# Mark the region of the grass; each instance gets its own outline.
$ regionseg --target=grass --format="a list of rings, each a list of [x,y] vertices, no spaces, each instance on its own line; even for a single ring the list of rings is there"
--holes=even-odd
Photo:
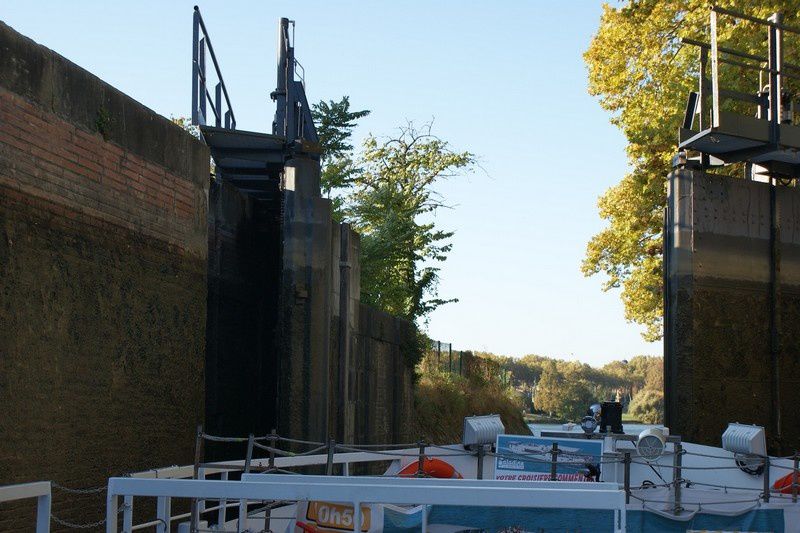
[[[508,434],[526,434],[530,433],[522,414],[522,406],[514,391],[495,381],[489,381],[474,377],[468,378],[446,373],[432,373],[420,377],[415,390],[415,430],[417,435],[429,442],[439,444],[461,442],[464,417],[476,415],[499,414]]]

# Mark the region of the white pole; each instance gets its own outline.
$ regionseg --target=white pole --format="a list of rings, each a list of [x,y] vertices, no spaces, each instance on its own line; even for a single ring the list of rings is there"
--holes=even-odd
[[[125,495],[123,498],[123,502],[124,506],[123,511],[123,525],[122,527],[123,533],[131,533],[133,524],[133,495]]]
[[[40,496],[37,499],[37,520],[36,533],[49,533],[50,529],[51,501],[51,494],[48,490],[48,493]]]

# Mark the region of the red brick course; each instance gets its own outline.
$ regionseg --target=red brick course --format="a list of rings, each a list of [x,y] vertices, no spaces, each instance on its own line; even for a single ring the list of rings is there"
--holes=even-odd
[[[0,185],[21,191],[28,195],[45,199],[51,202],[166,242],[190,252],[205,255],[205,241],[192,233],[204,233],[204,228],[199,227],[196,213],[205,211],[207,199],[193,182],[103,139],[99,133],[90,133],[42,109],[19,96],[0,87],[0,153],[5,163],[0,174]]]

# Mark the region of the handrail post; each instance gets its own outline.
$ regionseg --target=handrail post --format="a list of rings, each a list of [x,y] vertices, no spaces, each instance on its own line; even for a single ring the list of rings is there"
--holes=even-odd
[[[193,39],[192,62],[192,101],[191,122],[194,126],[199,123],[198,107],[199,83],[197,72],[198,66],[199,44],[199,13],[196,9],[193,15]]]
[[[771,488],[770,483],[770,459],[768,455],[764,457],[764,470],[763,479],[764,501],[765,503],[769,503],[770,499],[770,492]]]
[[[477,451],[477,461],[478,459],[477,468],[477,479],[483,479],[483,473],[485,449],[483,444],[480,444]]]
[[[712,83],[711,92],[712,104],[711,127],[716,128],[720,126],[719,78],[717,20],[717,12],[712,9],[710,13],[711,51],[711,71]]]
[[[157,519],[159,522],[156,528],[156,533],[169,533],[170,529],[171,515],[171,498],[168,496],[159,496],[157,499]]]
[[[558,444],[557,442],[553,442],[551,452],[551,464],[550,481],[557,481],[557,463],[559,451]]]
[[[244,473],[249,473],[250,471],[253,456],[254,446],[254,434],[250,433],[248,437],[248,440],[246,456],[244,469]]]
[[[630,497],[631,493],[630,484],[630,476],[631,454],[630,452],[626,451],[623,456],[624,474],[625,503],[628,504],[630,503]]]
[[[133,495],[125,495],[123,498],[123,516],[122,529],[123,533],[129,533],[132,531],[133,523]]]
[[[418,444],[419,446],[418,468],[416,474],[417,477],[424,477],[424,472],[425,450],[426,446],[424,440],[420,440]]]
[[[326,473],[327,476],[332,476],[333,474],[334,455],[336,447],[335,440],[336,439],[330,438],[328,444],[327,456]]]
[[[682,509],[681,504],[681,485],[682,473],[681,469],[682,465],[682,459],[683,451],[681,443],[675,443],[674,447],[673,466],[673,480],[674,502],[674,510],[675,514],[679,513]]]
[[[270,443],[269,457],[268,468],[268,472],[271,472],[275,470],[275,450],[277,446],[277,440],[276,429],[272,427],[271,432],[269,439]]]
[[[798,488],[798,469],[800,458],[796,452],[793,458],[793,465],[792,488],[792,502],[795,503],[797,502]]]
[[[36,533],[49,533],[50,529],[50,523],[52,500],[52,495],[49,487],[47,493],[37,497],[37,510]]]
[[[203,442],[204,436],[202,424],[198,424],[196,429],[195,452],[193,471],[193,479],[198,479],[199,477],[200,464],[202,460],[203,452]],[[198,499],[194,497],[191,501],[191,505],[190,532],[195,533],[199,527],[199,512]],[[168,523],[167,529],[169,529],[169,525]]]

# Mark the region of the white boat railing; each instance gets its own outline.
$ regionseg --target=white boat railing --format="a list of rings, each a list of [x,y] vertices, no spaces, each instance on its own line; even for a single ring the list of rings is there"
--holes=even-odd
[[[51,493],[51,483],[48,481],[36,482],[4,486],[0,486],[0,503],[36,498],[37,502],[36,526],[35,533],[49,533],[50,529],[50,518],[52,498]]]
[[[573,486],[556,488],[550,482],[532,482],[513,484],[482,480],[377,478],[304,476],[261,474],[256,482],[249,475],[246,481],[126,478],[113,478],[109,480],[107,499],[107,533],[117,533],[120,498],[125,502],[122,512],[124,533],[130,531],[134,497],[156,497],[158,502],[159,524],[156,531],[168,531],[167,526],[171,521],[169,510],[173,499],[237,500],[246,513],[240,514],[239,531],[245,526],[247,502],[282,501],[331,501],[352,503],[354,511],[353,524],[361,524],[361,504],[437,505],[485,507],[614,510],[614,532],[624,532],[626,527],[625,493],[617,487],[609,486],[586,488]],[[427,515],[424,510],[422,517],[422,531],[427,532]]]

